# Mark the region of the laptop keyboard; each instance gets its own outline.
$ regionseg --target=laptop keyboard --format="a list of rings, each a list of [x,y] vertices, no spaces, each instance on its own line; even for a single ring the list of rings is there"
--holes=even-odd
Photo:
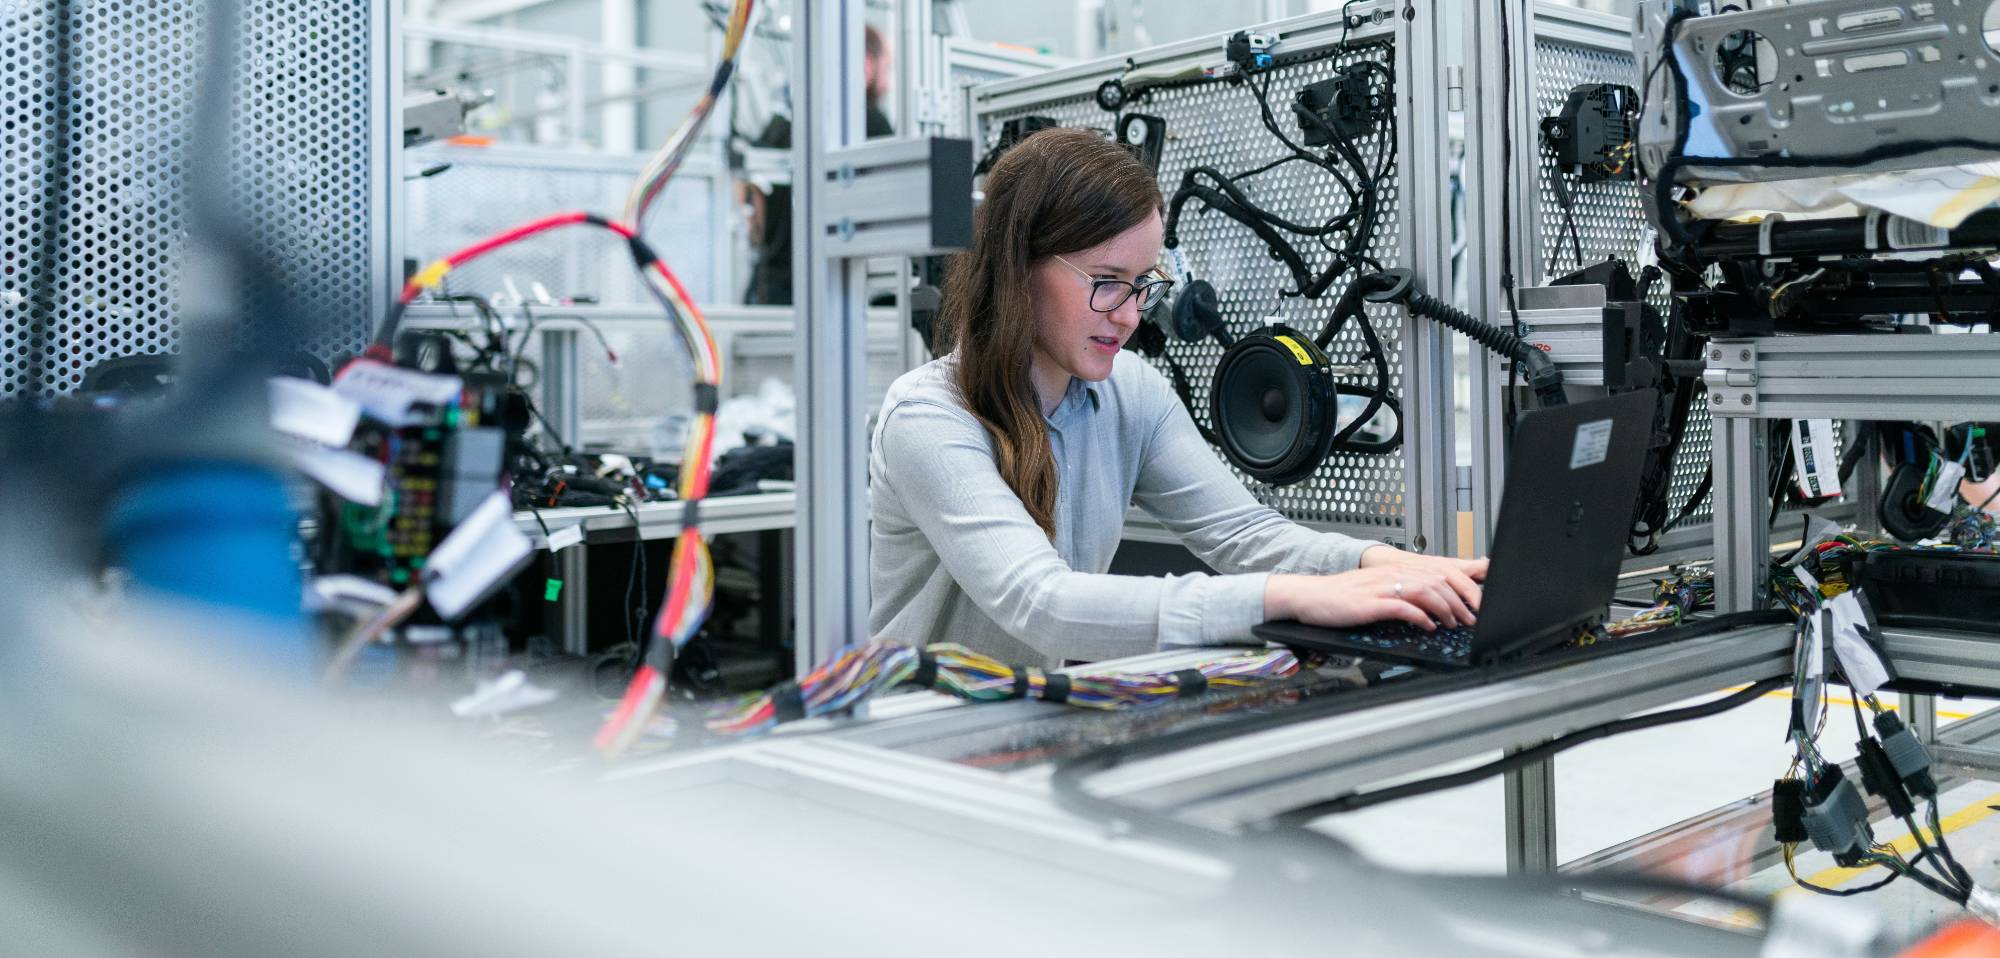
[[[1380,648],[1417,652],[1434,657],[1464,661],[1470,658],[1474,629],[1470,627],[1440,628],[1434,631],[1426,631],[1404,622],[1396,621],[1379,624],[1351,634],[1350,641]]]

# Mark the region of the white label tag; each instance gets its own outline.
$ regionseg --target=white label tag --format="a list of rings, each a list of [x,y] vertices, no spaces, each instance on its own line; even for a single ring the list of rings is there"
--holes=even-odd
[[[319,611],[337,608],[343,605],[356,604],[377,608],[385,607],[396,599],[397,593],[388,587],[355,575],[341,574],[316,577],[309,582],[306,594],[306,604],[309,611]]]
[[[1827,419],[1800,419],[1793,422],[1792,445],[1799,491],[1807,498],[1817,499],[1840,495],[1842,490],[1839,480],[1839,454],[1834,443],[1832,420]]]
[[[370,415],[394,428],[409,425],[415,421],[410,410],[417,405],[442,406],[454,400],[464,387],[460,377],[424,373],[370,360],[357,360],[344,368],[333,386],[334,391],[355,401]]]
[[[1899,250],[1936,248],[1949,245],[1951,231],[1919,221],[1900,216],[1892,216],[1887,224],[1886,237],[1889,248]]]
[[[559,552],[565,549],[582,543],[585,537],[584,527],[580,523],[550,532],[547,538],[547,547],[549,552]]]
[[[1801,564],[1793,567],[1792,571],[1801,584],[1813,592],[1816,597],[1820,594],[1820,585],[1816,578]]]
[[[1811,516],[1811,535],[1806,544],[1806,548],[1813,548],[1820,544],[1839,537],[1843,532],[1841,526],[1836,522],[1817,516]]]
[[[271,426],[279,432],[331,446],[344,446],[351,440],[361,413],[360,406],[353,400],[315,382],[288,376],[271,378],[268,383]]]
[[[434,549],[426,561],[424,572],[426,594],[433,608],[447,621],[456,621],[514,574],[534,552],[531,541],[513,524],[511,504],[505,492],[494,491]]]
[[[382,500],[387,468],[379,461],[347,450],[320,445],[311,441],[293,439],[280,443],[287,458],[293,467],[343,499],[364,506],[377,506]]]
[[[1580,424],[1576,434],[1570,464],[1572,470],[1578,469],[1602,463],[1608,456],[1614,420],[1607,419]]]
[[[1189,269],[1184,255],[1179,247],[1174,247],[1166,250],[1167,263],[1173,279],[1179,284],[1184,286],[1189,276]]]
[[[1944,461],[1940,466],[1925,504],[1938,512],[1951,513],[1959,501],[1959,484],[1965,473],[1964,467],[1954,461]]]
[[[1830,619],[1831,637],[1834,650],[1849,684],[1857,694],[1869,695],[1880,689],[1891,677],[1886,666],[1866,637],[1869,633],[1867,618],[1857,598],[1856,591],[1850,589],[1826,603],[1826,610]]]
[[[1797,651],[1804,656],[1803,681],[1798,695],[1794,702],[1794,719],[1791,729],[1792,737],[1797,740],[1801,735],[1810,736],[1814,730],[1812,726],[1821,712],[1825,686],[1824,677],[1824,642],[1820,626],[1820,616],[1816,614],[1808,619],[1804,635],[1799,639],[1805,646]]]

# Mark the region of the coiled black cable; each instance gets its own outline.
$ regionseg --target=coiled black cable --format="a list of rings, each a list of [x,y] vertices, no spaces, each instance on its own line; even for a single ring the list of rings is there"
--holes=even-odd
[[[1439,322],[1468,336],[1494,352],[1516,361],[1523,360],[1528,352],[1539,352],[1535,348],[1513,333],[1479,320],[1471,314],[1429,294],[1413,293],[1405,304],[1410,312]]]
[[[1320,335],[1328,340],[1350,313],[1359,314],[1363,301],[1397,303],[1405,306],[1411,315],[1424,317],[1453,329],[1515,364],[1535,393],[1539,404],[1544,408],[1566,405],[1567,401],[1560,370],[1543,351],[1512,332],[1485,322],[1441,299],[1417,290],[1412,273],[1405,269],[1392,269],[1358,277],[1350,286],[1328,327]]]

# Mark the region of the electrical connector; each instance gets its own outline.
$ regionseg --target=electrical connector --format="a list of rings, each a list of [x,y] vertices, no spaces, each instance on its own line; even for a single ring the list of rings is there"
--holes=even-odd
[[[1927,748],[1894,712],[1882,711],[1875,716],[1874,722],[1882,747],[1894,771],[1910,794],[1920,799],[1934,798],[1937,793],[1937,784],[1930,770],[1932,762]]]
[[[1270,68],[1275,61],[1268,50],[1277,43],[1277,38],[1271,34],[1240,31],[1227,38],[1224,56],[1244,74]]]
[[[1803,821],[1807,833],[1815,847],[1833,855],[1837,863],[1850,868],[1859,864],[1861,853],[1875,843],[1868,821],[1866,804],[1859,791],[1841,772],[1838,766],[1829,765],[1807,794]]]
[[[1914,813],[1915,805],[1881,743],[1872,737],[1862,739],[1858,744],[1856,763],[1866,791],[1883,799],[1892,815],[1900,818]]]
[[[1532,348],[1521,357],[1522,377],[1535,395],[1540,408],[1555,408],[1566,404],[1567,396],[1563,383],[1562,373],[1549,356],[1538,348]]]
[[[1772,796],[1772,810],[1775,840],[1783,844],[1794,844],[1805,841],[1810,837],[1806,831],[1803,819],[1805,810],[1805,787],[1803,781],[1792,779],[1775,781]]]
[[[1352,141],[1366,137],[1377,128],[1392,107],[1386,94],[1376,91],[1367,62],[1342,67],[1333,78],[1304,86],[1295,96],[1298,107],[1305,111],[1297,117],[1303,143],[1308,146],[1330,146],[1337,136]]]

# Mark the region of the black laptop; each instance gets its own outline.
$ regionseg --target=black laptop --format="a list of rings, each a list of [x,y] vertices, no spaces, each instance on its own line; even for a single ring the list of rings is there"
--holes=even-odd
[[[1570,637],[1577,626],[1592,623],[1604,614],[1615,593],[1655,407],[1656,393],[1649,389],[1582,403],[1527,413],[1514,430],[1498,522],[1476,627],[1425,631],[1398,621],[1348,629],[1323,628],[1291,621],[1266,623],[1252,630],[1257,637],[1296,649],[1338,653],[1435,669],[1463,669],[1548,648]]]

